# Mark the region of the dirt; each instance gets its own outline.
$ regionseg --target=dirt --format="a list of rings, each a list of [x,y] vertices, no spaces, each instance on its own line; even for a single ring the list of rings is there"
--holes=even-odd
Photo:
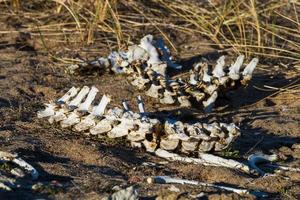
[[[176,185],[180,192],[170,192],[170,185],[147,184],[145,178],[152,175],[167,175],[212,183],[221,183],[237,187],[263,191],[269,194],[269,199],[300,199],[300,174],[295,172],[283,172],[272,176],[262,177],[246,175],[236,171],[224,168],[197,166],[199,165],[166,162],[141,149],[132,149],[124,140],[112,140],[83,135],[49,124],[44,119],[37,119],[36,112],[43,108],[43,103],[58,98],[72,86],[95,85],[100,89],[100,94],[107,93],[113,96],[113,105],[118,105],[122,99],[128,99],[130,104],[135,110],[136,94],[144,94],[137,91],[127,82],[125,77],[110,74],[82,76],[71,76],[65,73],[63,65],[53,62],[40,46],[30,39],[24,40],[16,27],[12,26],[10,20],[2,20],[0,24],[2,30],[15,31],[10,34],[0,34],[0,144],[1,150],[15,153],[34,166],[40,173],[39,182],[53,187],[37,191],[26,189],[16,189],[12,192],[0,192],[1,198],[20,199],[44,198],[49,199],[98,199],[113,192],[112,188],[116,186],[125,187],[133,185],[139,188],[139,195],[146,199],[191,199],[193,195],[204,193],[203,199],[255,199],[255,195],[240,196],[236,194],[221,192],[216,190],[194,186]],[[242,135],[236,142],[230,151],[238,151],[238,158],[243,159],[253,152],[276,153],[281,157],[279,163],[284,165],[300,167],[300,108],[299,93],[290,94],[282,93],[266,98],[275,92],[268,92],[253,88],[256,86],[261,88],[265,85],[281,87],[298,80],[299,85],[299,76],[288,76],[289,71],[281,66],[278,70],[272,70],[273,66],[269,65],[269,70],[264,70],[266,66],[261,65],[256,71],[252,80],[248,87],[227,94],[226,98],[219,99],[217,107],[212,114],[204,115],[199,111],[193,110],[201,121],[219,119],[224,121],[238,123],[241,128]],[[187,38],[184,42],[189,46],[184,46],[180,38],[176,41],[179,47],[179,54],[184,66],[196,59],[188,57],[191,51],[199,48],[195,38]],[[165,109],[176,111],[176,107],[162,108],[155,100],[144,96],[146,107],[150,112]],[[200,49],[202,55],[214,62],[216,49]],[[156,167],[142,165],[143,161],[157,163]],[[106,54],[102,51],[99,56]]]

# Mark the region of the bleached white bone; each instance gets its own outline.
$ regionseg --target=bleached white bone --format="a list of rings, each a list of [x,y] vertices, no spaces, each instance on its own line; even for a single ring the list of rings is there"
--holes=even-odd
[[[157,149],[155,152],[156,155],[162,158],[164,158],[168,160],[176,161],[180,161],[186,163],[190,163],[199,164],[207,166],[225,167],[242,171],[249,174],[251,172],[248,166],[240,162],[231,159],[227,159],[216,156],[211,154],[203,153],[199,153],[199,158],[184,157],[174,153],[171,153],[162,149]]]
[[[2,151],[0,151],[0,161],[10,161],[14,163],[22,168],[23,168],[30,173],[33,180],[36,180],[38,178],[39,174],[37,170],[21,158],[17,158],[19,157],[17,155]]]
[[[134,120],[123,117],[120,120],[121,123],[116,126],[110,131],[108,132],[107,136],[110,138],[115,138],[122,137],[128,135],[129,131],[133,129],[134,129]]]
[[[158,74],[156,75],[160,75],[165,76],[168,74],[166,74],[167,70],[167,64],[163,62],[159,63],[152,64],[150,65],[152,70]]]
[[[208,72],[208,67],[209,66],[205,65],[203,67],[203,75],[202,80],[205,82],[210,83],[212,78],[213,77],[209,75]],[[200,66],[202,63],[199,64],[199,65]]]
[[[134,130],[130,131],[128,135],[127,134],[127,139],[133,142],[141,141],[145,139],[147,133],[148,134],[152,134],[153,132],[153,128],[155,125],[156,124],[152,122],[154,121],[146,120],[138,120],[136,126],[137,124],[138,130]]]
[[[185,134],[184,128],[185,129],[184,125],[181,121],[177,121],[169,119],[165,121],[164,128],[166,134],[167,134],[169,139],[175,139],[184,140],[186,141],[190,138]]]
[[[135,78],[131,83],[134,87],[135,86],[140,90],[144,89],[146,84],[150,82],[150,80],[142,77],[143,76],[139,76]]]
[[[53,103],[48,103],[50,104],[45,104],[46,108],[44,110],[40,111],[37,112],[37,117],[40,118],[50,117],[54,115],[55,115],[55,109],[57,106]]]
[[[99,122],[95,126],[90,129],[90,133],[93,135],[102,134],[109,132],[113,127],[113,125],[114,121],[110,120],[109,120],[105,118],[106,119],[103,119]]]
[[[215,143],[215,141],[202,141],[199,145],[199,152],[207,152],[211,151],[214,147]]]
[[[99,104],[93,109],[92,113],[94,116],[98,116],[98,117],[103,115],[107,106],[110,101],[110,97],[106,95],[103,95],[101,99]]]
[[[251,77],[255,68],[257,65],[259,61],[258,58],[253,58],[250,62],[245,68],[242,73],[243,76],[247,76]]]
[[[80,116],[77,112],[77,110],[75,110],[69,114],[66,119],[62,120],[60,123],[62,128],[64,128],[72,126],[80,122]]]
[[[90,90],[88,86],[84,86],[77,95],[68,105],[71,109],[77,108],[78,106],[85,97],[89,92],[89,90]]]
[[[147,90],[145,94],[151,97],[155,98],[159,98],[160,94],[159,90],[163,88],[161,85],[159,85],[151,84],[150,88]]]
[[[90,114],[88,115],[82,119],[79,123],[74,126],[74,130],[79,132],[88,130],[89,129],[95,126],[96,125],[95,116],[96,115]]]
[[[200,123],[196,123],[191,125],[186,125],[187,132],[189,133],[190,137],[201,140],[203,140],[207,141],[211,139],[211,137],[204,133],[202,129],[202,124]]]
[[[149,65],[154,64],[160,63],[162,62],[159,57],[159,55],[156,49],[153,45],[152,43],[153,39],[153,36],[151,35],[146,35],[141,39],[140,44],[139,46],[146,50],[149,56],[149,60],[147,62]]]
[[[265,176],[267,174],[264,171],[259,168],[256,164],[264,162],[272,162],[277,160],[278,158],[279,157],[275,154],[271,155],[261,154],[253,154],[248,157],[248,162],[251,168],[257,171],[261,176]]]
[[[144,103],[140,95],[137,96],[138,108],[140,113],[143,114],[145,113],[145,110]]]
[[[153,141],[144,140],[142,143],[146,149],[147,152],[155,152],[155,150],[157,147],[157,142]]]
[[[243,64],[244,59],[244,55],[239,55],[234,64],[233,63],[229,69],[229,74],[228,72],[229,77],[233,80],[238,80],[240,77],[240,69]]]
[[[73,87],[59,99],[56,101],[60,104],[64,104],[66,103],[73,97],[78,93],[79,89],[80,88]]]
[[[66,119],[67,117],[67,112],[71,111],[69,110],[65,107],[63,107],[58,110],[54,112],[56,113],[52,116],[50,116],[48,120],[51,125],[54,122],[58,122]]]
[[[96,87],[92,86],[91,90],[90,90],[86,99],[83,103],[80,104],[78,110],[84,112],[88,112],[89,109],[99,90]]]
[[[143,60],[143,61],[148,59],[148,55],[147,51],[143,48],[137,45],[131,45],[133,46],[129,46],[128,49],[127,54],[128,62],[131,63],[134,61],[139,60]]]
[[[159,145],[161,149],[162,147],[162,149],[171,151],[176,149],[178,147],[180,140],[176,138],[171,138],[168,136],[166,137],[161,137],[161,139]]]
[[[190,139],[186,141],[182,141],[181,143],[182,149],[181,149],[182,151],[187,153],[195,151],[197,149],[199,142],[199,140],[195,138],[190,138]]]
[[[208,101],[203,101],[202,103],[204,107],[204,111],[208,113],[212,111],[212,109],[214,106],[214,104],[218,96],[218,94],[216,90],[207,100]]]
[[[101,67],[99,68],[103,68],[105,69],[109,67],[110,65],[109,60],[107,58],[101,57],[96,60],[94,61],[89,62],[91,63],[89,64],[96,66],[94,65]]]
[[[191,107],[191,102],[189,101],[189,97],[185,95],[180,95],[178,98],[178,102],[180,103],[180,107]]]
[[[214,188],[219,190],[223,190],[236,193],[240,195],[244,195],[249,194],[251,193],[249,191],[245,189],[241,189],[225,186],[208,183],[207,183],[191,180],[177,178],[173,178],[169,176],[153,176],[155,177],[148,178],[147,181],[148,183],[152,183],[169,184],[187,184]]]
[[[167,90],[164,90],[163,96],[164,97],[160,98],[160,102],[163,104],[171,104],[175,103],[175,101],[173,97],[171,97],[175,95],[176,94],[172,92],[166,89]]]
[[[210,84],[204,88],[205,92],[209,94],[210,95],[212,95],[218,88],[218,86],[214,84]]]
[[[126,100],[123,100],[122,103],[122,105],[125,111],[130,111],[129,105],[128,104]]]
[[[198,76],[197,78],[198,74],[197,76],[191,69],[190,73],[190,77],[189,82],[191,85],[197,85],[198,81]]]
[[[224,75],[225,77],[225,73],[223,67],[224,69],[225,63],[225,56],[221,56],[217,61],[217,64],[212,72],[213,76],[219,78],[223,77]]]

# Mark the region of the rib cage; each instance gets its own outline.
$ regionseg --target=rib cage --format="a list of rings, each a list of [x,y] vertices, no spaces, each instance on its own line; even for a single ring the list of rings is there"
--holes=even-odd
[[[225,56],[221,56],[214,67],[209,66],[206,61],[195,64],[189,74],[189,80],[173,79],[167,76],[167,67],[175,69],[181,69],[182,67],[172,62],[170,53],[162,39],[154,40],[152,35],[147,35],[140,40],[140,45],[131,45],[126,52],[113,52],[106,58],[102,57],[96,60],[89,62],[84,62],[79,65],[73,65],[68,68],[68,72],[78,71],[87,69],[91,66],[97,67],[102,70],[110,70],[116,73],[123,73],[128,75],[132,85],[141,90],[145,91],[145,94],[154,98],[158,99],[161,104],[178,104],[183,107],[191,107],[195,101],[207,112],[211,111],[218,96],[228,91],[243,85],[246,85],[251,78],[254,70],[258,62],[257,58],[252,59],[250,63],[241,71],[244,60],[244,56],[240,55],[234,63],[229,68],[225,63]]]
[[[38,112],[38,118],[48,118],[49,123],[59,123],[61,127],[65,128],[69,127],[78,132],[88,132],[93,135],[105,134],[110,138],[126,137],[131,142],[132,146],[140,147],[144,146],[147,151],[153,152],[159,148],[164,149],[169,151],[178,150],[185,153],[196,152],[220,151],[226,149],[240,134],[239,128],[232,124],[220,123],[216,122],[211,124],[201,123],[185,123],[172,119],[167,118],[161,119],[149,117],[145,111],[141,97],[138,97],[138,107],[140,112],[136,113],[128,109],[127,103],[123,102],[123,108],[116,107],[107,109],[107,106],[110,100],[109,96],[104,95],[98,105],[92,106],[95,101],[95,97],[98,91],[96,87],[90,87],[85,86],[80,89],[73,87],[64,95],[54,103],[46,104],[45,110]]]

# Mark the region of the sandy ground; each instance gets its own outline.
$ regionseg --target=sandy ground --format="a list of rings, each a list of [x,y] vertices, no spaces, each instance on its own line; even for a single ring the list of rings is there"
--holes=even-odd
[[[127,82],[125,77],[108,74],[83,76],[76,77],[65,74],[62,65],[57,65],[50,61],[48,55],[39,51],[30,39],[24,40],[23,35],[18,33],[10,35],[4,34],[0,36],[0,150],[16,153],[31,164],[41,173],[37,181],[46,185],[43,189],[36,191],[25,189],[16,189],[12,192],[0,192],[1,198],[22,199],[44,198],[49,199],[98,199],[113,192],[112,188],[116,186],[125,187],[135,185],[138,189],[140,196],[146,199],[153,199],[158,196],[162,199],[190,199],[198,194],[203,193],[203,199],[255,199],[254,195],[238,196],[237,194],[222,192],[215,190],[193,186],[176,185],[180,192],[173,192],[169,190],[170,186],[157,184],[151,185],[145,183],[145,177],[153,175],[167,175],[212,183],[221,183],[237,187],[263,191],[269,194],[269,199],[300,199],[300,174],[293,172],[283,172],[275,176],[261,177],[249,176],[236,171],[224,168],[208,167],[172,162],[164,162],[141,149],[132,149],[124,140],[111,140],[83,135],[49,124],[44,120],[38,120],[35,113],[43,108],[43,103],[61,96],[67,90],[72,86],[95,85],[100,89],[100,94],[109,93],[113,95],[113,105],[119,105],[120,99],[128,99],[132,105],[138,92]],[[264,98],[273,93],[254,89],[254,85],[261,88],[265,85],[280,87],[296,81],[299,76],[289,74],[287,69],[280,67],[270,66],[269,71],[260,66],[248,87],[227,94],[226,98],[218,99],[218,106],[212,114],[204,115],[195,110],[189,111],[197,114],[200,121],[205,121],[218,119],[227,122],[235,122],[241,127],[242,135],[233,146],[231,151],[238,151],[237,159],[244,159],[250,154],[255,152],[276,153],[280,156],[280,163],[284,165],[300,167],[300,107],[299,94],[279,94],[269,98]],[[180,40],[176,41],[179,47],[184,67],[194,60],[188,57],[189,52],[199,47],[195,39],[191,38],[181,49]],[[175,107],[163,108],[155,100],[144,97],[147,109],[151,111],[176,109]],[[214,49],[202,49],[203,56],[215,61]],[[8,25],[6,20],[0,24],[4,30],[16,30],[14,26]],[[143,162],[153,162],[157,164],[155,167],[142,165]]]

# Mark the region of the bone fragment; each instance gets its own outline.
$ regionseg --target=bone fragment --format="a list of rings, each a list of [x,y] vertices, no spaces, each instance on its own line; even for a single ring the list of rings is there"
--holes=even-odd
[[[68,106],[72,109],[77,108],[78,106],[85,97],[89,92],[89,90],[90,90],[88,86],[84,86],[77,95],[69,104]]]
[[[191,107],[191,102],[189,101],[189,97],[185,95],[180,95],[178,98],[178,102],[180,103],[180,107]]]
[[[199,64],[204,66],[201,66],[204,68],[202,69],[203,75],[202,80],[207,83],[210,83],[212,78],[208,73],[208,65],[206,65],[208,64],[204,65],[201,63]]]
[[[135,86],[140,90],[141,90],[145,89],[145,85],[150,82],[150,80],[142,77],[143,76],[139,76],[135,78],[131,83],[134,87]]]
[[[96,87],[92,86],[91,90],[90,90],[86,99],[83,103],[81,103],[78,109],[79,111],[84,112],[88,112],[89,109],[99,90]]]
[[[134,62],[132,61],[142,60],[146,60],[148,59],[148,55],[147,51],[143,48],[137,45],[132,45],[134,46],[129,46],[127,54],[129,64],[130,63]]]
[[[65,104],[73,97],[78,93],[79,89],[80,88],[72,87],[70,90],[59,99],[58,98],[57,103],[61,104]]]

